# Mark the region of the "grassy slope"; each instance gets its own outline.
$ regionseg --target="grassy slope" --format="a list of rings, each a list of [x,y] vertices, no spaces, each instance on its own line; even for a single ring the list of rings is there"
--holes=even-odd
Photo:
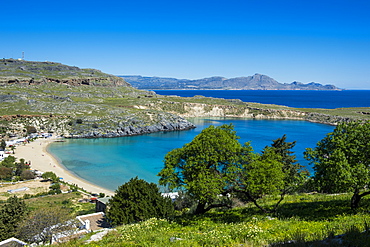
[[[337,195],[305,194],[288,196],[276,214],[272,215],[263,215],[251,204],[225,211],[213,211],[201,216],[193,216],[185,214],[177,217],[172,221],[153,219],[144,222],[116,227],[117,231],[110,234],[100,241],[85,246],[264,246],[294,240],[298,242],[295,246],[308,246],[303,242],[320,241],[331,236],[348,233],[344,240],[352,244],[339,246],[362,246],[370,240],[370,236],[361,234],[370,218],[368,211],[370,207],[370,199],[365,199],[362,204],[363,206],[359,212],[350,211],[348,206],[350,195],[345,194]],[[85,239],[79,239],[64,244],[60,246],[74,246],[82,244]],[[264,198],[264,204],[271,204],[275,198]],[[181,240],[171,242],[170,238],[180,238]],[[321,246],[319,242],[315,242],[314,246]],[[330,246],[336,246],[333,242]]]
[[[65,79],[84,78],[108,78],[112,76],[95,69],[81,69],[77,67],[65,65],[60,63],[50,62],[38,62],[22,60],[8,59],[0,59],[0,80],[5,78],[10,79],[26,80],[30,79],[39,80],[43,78]]]

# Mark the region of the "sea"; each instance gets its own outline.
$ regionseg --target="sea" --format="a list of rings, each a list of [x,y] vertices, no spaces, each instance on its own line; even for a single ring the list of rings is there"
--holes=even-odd
[[[299,108],[317,108],[332,109],[346,107],[370,107],[370,90],[349,90],[327,91],[293,90],[214,90],[154,90],[157,94],[166,95],[177,95],[183,97],[203,96],[208,97],[231,99],[239,99],[245,102],[250,102],[268,104],[273,104]]]
[[[163,161],[166,154],[176,148],[180,148],[190,141],[205,128],[211,125],[218,126],[225,124],[233,124],[241,143],[250,142],[255,152],[259,152],[274,140],[286,134],[288,142],[297,141],[293,150],[299,163],[304,166],[313,174],[312,165],[305,159],[303,154],[306,148],[314,148],[318,142],[334,129],[334,126],[297,120],[263,120],[232,118],[194,118],[189,119],[198,127],[191,130],[181,131],[152,133],[146,135],[112,138],[86,139],[67,139],[63,142],[55,142],[48,146],[48,151],[69,171],[84,179],[107,189],[114,191],[119,186],[136,176],[147,181],[157,183],[159,179],[157,175],[164,165]],[[309,108],[326,108],[330,109],[344,107],[370,107],[370,91],[351,90],[341,91],[253,91],[245,90],[230,91],[214,90],[193,90],[189,91],[181,90],[159,90],[155,93],[166,95],[176,95],[186,97],[198,95],[231,99],[241,99],[242,101],[284,105],[292,107]]]

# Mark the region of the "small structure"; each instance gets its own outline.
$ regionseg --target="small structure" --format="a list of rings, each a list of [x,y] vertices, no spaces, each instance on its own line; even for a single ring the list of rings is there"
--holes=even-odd
[[[0,151],[0,161],[4,160],[5,158],[9,156],[9,154],[6,154],[5,151]]]
[[[85,230],[88,232],[99,230],[110,227],[109,223],[105,220],[105,215],[103,212],[100,212],[91,214],[79,216],[76,217],[80,223],[81,227],[79,228]]]
[[[96,201],[96,206],[95,211],[98,212],[103,212],[105,213],[107,206],[108,203],[111,198],[112,197],[107,197],[103,198],[98,198]]]
[[[172,201],[175,201],[178,196],[179,196],[178,192],[172,192],[168,193],[162,193],[160,194],[164,197],[170,197]]]
[[[19,247],[28,245],[27,243],[20,240],[16,238],[12,237],[13,238],[10,238],[0,242],[0,246],[3,247]]]

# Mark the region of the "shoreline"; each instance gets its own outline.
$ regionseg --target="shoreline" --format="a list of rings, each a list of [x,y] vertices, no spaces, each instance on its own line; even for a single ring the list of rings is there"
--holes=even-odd
[[[69,171],[52,156],[47,150],[47,146],[53,142],[60,139],[54,136],[45,139],[39,138],[34,141],[27,144],[21,144],[16,147],[14,155],[18,160],[22,158],[27,162],[31,161],[31,169],[36,170],[43,172],[51,171],[55,173],[59,177],[64,178],[60,180],[71,184],[75,184],[79,187],[89,192],[98,194],[103,192],[106,196],[110,196],[115,195],[113,191],[101,187],[81,178]]]

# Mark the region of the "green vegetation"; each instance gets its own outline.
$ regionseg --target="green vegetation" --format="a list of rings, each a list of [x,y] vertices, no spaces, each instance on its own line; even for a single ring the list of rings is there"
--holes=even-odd
[[[270,211],[264,208],[258,203],[259,199],[266,195],[281,194],[281,198],[272,210],[274,211],[283,198],[284,194],[302,177],[299,170],[300,166],[294,164],[295,160],[290,150],[295,144],[285,142],[285,136],[273,142],[272,147],[266,147],[260,155],[255,153],[248,142],[243,145],[238,142],[239,138],[231,125],[224,125],[217,127],[211,126],[205,129],[190,142],[181,148],[175,149],[168,153],[165,158],[165,166],[159,174],[160,178],[159,183],[166,186],[171,190],[176,189],[184,189],[192,199],[198,201],[195,214],[202,214],[215,207],[231,207],[230,196],[251,201],[264,212]]]
[[[191,142],[168,153],[165,158],[165,167],[160,173],[161,183],[171,189],[181,190],[181,196],[175,204],[177,210],[174,217],[170,199],[161,197],[157,186],[136,178],[121,186],[113,198],[107,215],[115,225],[130,223],[118,227],[100,242],[87,244],[86,246],[252,246],[278,245],[294,239],[297,246],[319,245],[321,240],[345,233],[340,246],[362,246],[370,241],[368,231],[370,202],[367,197],[369,182],[369,124],[350,123],[338,125],[337,129],[318,144],[317,148],[307,150],[306,156],[315,164],[316,174],[312,179],[296,162],[292,149],[296,143],[286,141],[285,135],[277,139],[259,153],[255,153],[249,143],[240,144],[232,126],[211,127],[206,129]],[[3,138],[14,135],[21,136],[40,131],[75,137],[92,137],[124,135],[143,133],[142,130],[157,131],[166,123],[187,122],[179,117],[242,117],[253,118],[298,119],[333,124],[358,119],[370,119],[370,108],[310,109],[302,109],[197,96],[192,98],[157,95],[151,92],[134,89],[115,77],[93,70],[84,70],[55,63],[42,63],[2,60],[0,64],[1,69],[0,80],[0,132]],[[32,198],[25,194],[25,203],[17,198],[11,197],[0,206],[0,235],[2,239],[15,234],[16,228],[20,228],[19,236],[30,241],[31,235],[47,226],[72,218],[79,214],[94,212],[94,204],[76,202],[81,197],[77,192]],[[9,180],[14,174],[16,179],[27,179],[31,177],[24,160],[17,162],[11,155],[0,164],[0,179]],[[75,246],[84,244],[84,239],[77,239],[61,246]],[[299,192],[316,190],[331,193],[346,192],[332,195]],[[51,194],[60,193],[60,184],[51,185]],[[55,174],[45,174],[46,178],[59,182]],[[42,239],[46,244],[50,239],[50,232]],[[37,225],[32,223],[35,218],[41,219]],[[332,240],[330,247],[338,244]],[[32,232],[29,236],[20,233]],[[181,129],[191,126],[184,124]]]
[[[83,202],[79,202],[80,199],[82,199],[81,193],[77,192],[70,193],[52,195],[48,195],[41,197],[36,197],[24,200],[29,210],[34,211],[39,209],[54,208],[59,208],[61,207],[69,210],[70,214],[74,216],[92,213],[96,212],[95,211],[95,204]]]
[[[20,199],[15,196],[9,197],[7,201],[0,204],[0,241],[14,236],[31,242],[36,241],[31,239],[35,234],[46,227],[60,223],[73,219],[78,215],[87,214],[95,212],[95,204],[78,202],[78,200],[82,198],[80,193],[76,192],[71,193],[52,195],[45,195],[24,200]],[[50,240],[50,232],[46,232],[42,237],[42,241],[47,242]],[[55,232],[67,230],[66,226],[54,229],[48,229]],[[41,220],[35,220],[36,218]]]
[[[15,196],[13,196],[8,199],[5,204],[0,209],[0,241],[4,240],[13,236],[17,228],[17,224],[21,222],[27,213],[27,211],[26,204]]]
[[[73,234],[74,228],[69,214],[69,210],[61,207],[57,208],[42,208],[32,212],[25,220],[21,222],[17,228],[16,236],[30,243],[36,243],[51,244],[52,238],[54,234],[61,233],[63,232],[65,234],[68,230]],[[70,224],[65,223],[69,220]]]
[[[1,59],[0,64],[1,74],[0,81],[3,80],[7,83],[13,83],[17,81],[30,81],[30,83],[37,83],[44,80],[59,80],[56,82],[63,82],[69,79],[87,79],[85,78],[97,79],[101,82],[109,84],[110,80],[115,76],[105,74],[98,70],[92,69],[81,69],[77,67],[64,65],[59,63],[51,62],[37,62],[21,60],[9,59]]]
[[[132,179],[118,188],[115,194],[109,202],[109,208],[107,212],[107,218],[111,221],[113,225],[118,225],[139,222],[149,219],[153,217],[166,218],[172,217],[174,209],[172,203],[171,198],[165,197],[162,196],[156,184],[147,182],[136,177]]]
[[[298,194],[296,195],[287,195],[277,213],[267,215],[255,207],[248,204],[227,210],[212,210],[202,215],[185,214],[177,217],[172,221],[152,218],[143,222],[119,226],[116,231],[109,234],[101,241],[88,244],[85,246],[220,246],[264,246],[291,241],[297,242],[288,246],[365,246],[370,239],[369,234],[361,234],[368,226],[370,216],[367,212],[370,208],[370,200],[364,200],[361,210],[357,212],[349,211],[347,202],[351,195],[346,194],[336,195],[314,194]],[[266,197],[262,205],[268,208],[275,203],[276,197]],[[341,245],[336,245],[333,236],[347,233]],[[77,246],[83,244],[83,240],[75,240],[60,246]],[[332,239],[332,244],[326,245],[319,242],[327,238]]]
[[[42,174],[42,178],[48,180],[50,180],[55,183],[58,182],[59,182],[59,177],[57,177],[57,176],[54,172],[48,171],[50,172],[45,172]]]
[[[315,172],[314,178],[319,190],[323,192],[330,193],[352,192],[353,196],[351,200],[351,206],[353,209],[357,208],[362,197],[370,194],[368,188],[370,184],[370,122],[353,122],[344,124],[344,123],[338,125],[333,132],[328,134],[325,138],[318,143],[316,149],[307,149],[306,153],[306,157],[313,163]]]
[[[35,178],[35,176],[33,172],[29,170],[29,165],[25,162],[24,158],[19,160],[21,161],[17,162],[15,157],[10,155],[0,162],[0,181],[2,180],[7,181],[11,181],[26,180]]]

